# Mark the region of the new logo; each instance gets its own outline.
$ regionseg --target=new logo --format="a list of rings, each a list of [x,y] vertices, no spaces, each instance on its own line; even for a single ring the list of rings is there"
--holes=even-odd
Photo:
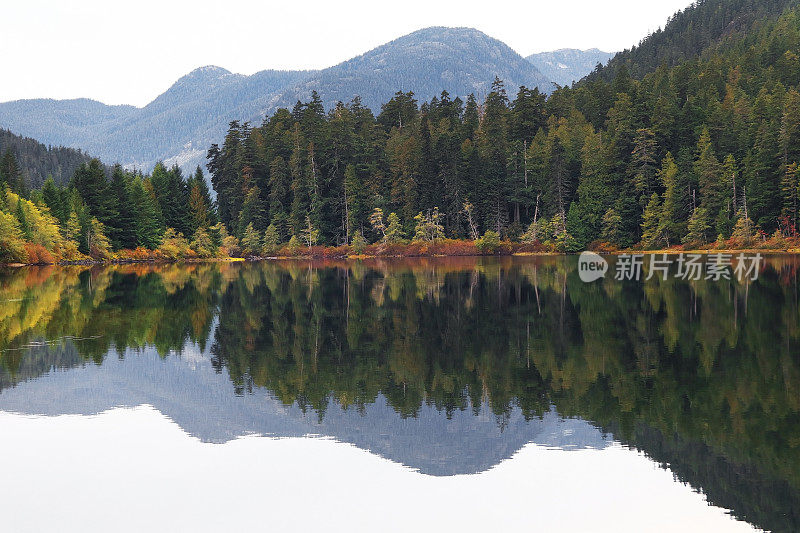
[[[578,264],[578,271],[580,279],[584,282],[590,283],[605,276],[605,275],[608,270],[608,263],[604,258],[593,252],[585,251],[580,254]]]

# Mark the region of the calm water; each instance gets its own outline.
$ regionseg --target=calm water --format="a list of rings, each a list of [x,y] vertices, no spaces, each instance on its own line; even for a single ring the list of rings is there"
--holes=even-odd
[[[771,259],[757,282],[614,281],[580,282],[574,258],[438,259],[385,262],[284,263],[45,268],[0,271],[0,455],[3,459],[0,510],[10,531],[214,531],[256,527],[260,530],[438,531],[459,530],[675,531],[800,530],[800,314],[796,256]]]

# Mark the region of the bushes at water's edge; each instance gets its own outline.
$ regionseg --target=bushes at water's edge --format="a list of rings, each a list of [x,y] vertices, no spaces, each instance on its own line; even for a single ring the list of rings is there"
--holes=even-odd
[[[272,253],[249,253],[242,249],[236,239],[231,237],[226,238],[228,247],[220,246],[215,254],[195,247],[195,241],[189,242],[178,233],[169,238],[159,248],[152,250],[140,247],[132,250],[125,249],[100,257],[85,256],[69,259],[53,254],[41,245],[24,244],[19,259],[0,261],[0,264],[46,264],[143,262],[164,263],[191,261],[242,259],[256,260],[294,258],[332,259],[372,257],[499,256],[537,254],[555,254],[568,253],[551,244],[500,241],[496,243],[490,238],[489,244],[482,238],[476,241],[449,239],[433,242],[411,242],[391,244],[376,243],[367,245],[358,253],[352,245],[332,246],[304,246],[297,240],[272,248]],[[696,247],[677,246],[662,250],[668,252],[706,251],[711,253],[721,250],[758,250],[770,252],[800,252],[800,240],[774,236],[746,243],[739,242],[734,239]],[[621,250],[605,242],[598,241],[591,244],[587,249],[600,253],[635,253],[644,251],[640,249],[629,249]]]

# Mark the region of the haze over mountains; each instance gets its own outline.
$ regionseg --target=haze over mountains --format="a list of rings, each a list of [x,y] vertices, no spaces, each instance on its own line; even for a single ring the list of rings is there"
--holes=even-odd
[[[540,72],[549,80],[561,86],[568,86],[578,81],[594,70],[598,64],[606,64],[615,54],[604,52],[596,48],[587,50],[567,49],[561,49],[549,52],[538,53],[530,55],[526,59],[535,65]]]
[[[338,101],[348,102],[358,95],[374,112],[398,90],[413,91],[420,101],[428,100],[445,90],[464,99],[472,92],[479,98],[486,95],[496,75],[505,82],[510,96],[522,85],[549,92],[567,77],[581,77],[591,71],[597,63],[598,51],[561,53],[547,60],[544,54],[536,54],[527,60],[502,42],[474,29],[434,27],[416,31],[335,66],[319,71],[283,71],[265,70],[249,76],[233,73],[216,66],[201,67],[182,77],[164,93],[143,108],[125,105],[110,106],[88,99],[65,100],[37,99],[0,103],[0,126],[47,144],[79,148],[107,163],[118,162],[128,167],[150,169],[158,159],[188,170],[203,162],[210,143],[221,141],[230,120],[249,120],[259,124],[263,116],[281,107],[291,108],[298,100],[307,101],[316,89],[328,110]],[[557,79],[541,72],[537,65],[559,75]],[[546,62],[552,60],[558,63],[554,71]]]

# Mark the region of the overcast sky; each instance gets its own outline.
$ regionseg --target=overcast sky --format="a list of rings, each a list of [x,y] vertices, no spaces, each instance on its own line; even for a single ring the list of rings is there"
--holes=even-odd
[[[0,85],[0,101],[45,97],[58,99],[88,97],[110,104],[145,105],[183,75],[197,67],[212,64],[247,75],[264,69],[313,69],[331,66],[414,30],[433,25],[474,27],[504,42],[523,55],[560,48],[599,48],[610,52],[625,49],[664,24],[668,16],[689,4],[689,0],[550,0],[496,1],[368,0],[289,1],[203,0],[145,0],[129,1],[91,0],[26,0],[6,3],[3,7],[0,53],[3,75]]]

